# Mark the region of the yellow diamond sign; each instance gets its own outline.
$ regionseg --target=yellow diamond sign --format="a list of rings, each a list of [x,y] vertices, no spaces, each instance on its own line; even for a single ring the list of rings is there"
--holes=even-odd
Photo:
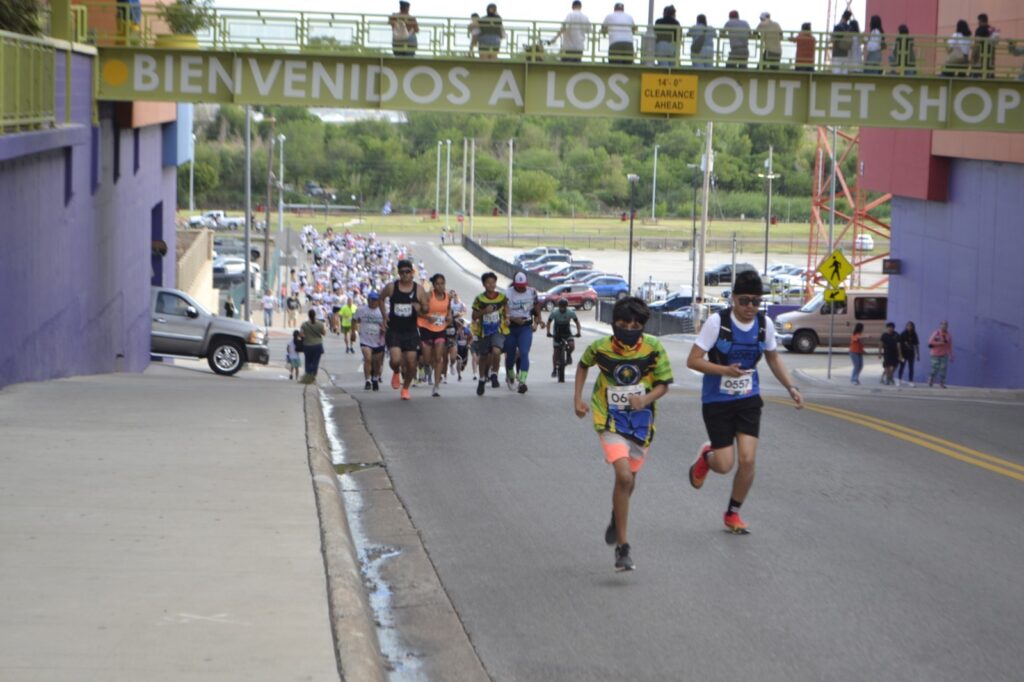
[[[853,267],[840,250],[836,250],[818,267],[818,271],[824,278],[832,288],[838,288],[841,283],[853,272]]]
[[[840,288],[828,289],[824,291],[824,299],[826,302],[837,303],[845,303],[846,299],[846,290],[841,287]]]

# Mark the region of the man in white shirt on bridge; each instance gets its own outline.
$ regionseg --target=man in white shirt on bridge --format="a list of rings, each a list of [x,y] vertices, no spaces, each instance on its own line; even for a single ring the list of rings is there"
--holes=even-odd
[[[607,15],[602,26],[602,33],[608,36],[609,44],[609,55],[608,62],[612,64],[633,64],[634,52],[633,36],[636,32],[636,26],[632,17],[624,11],[624,3],[616,3],[612,14]]]
[[[559,32],[547,44],[552,45],[558,38],[562,38],[561,62],[581,62],[583,53],[585,51],[587,35],[590,29],[590,22],[587,16],[581,11],[582,5],[581,0],[575,0],[572,4],[572,10],[566,17]]]

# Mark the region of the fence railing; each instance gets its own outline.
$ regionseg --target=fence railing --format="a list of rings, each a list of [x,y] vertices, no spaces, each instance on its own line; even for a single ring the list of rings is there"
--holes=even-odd
[[[952,38],[945,36],[894,34],[879,36],[786,30],[777,35],[751,30],[746,36],[713,27],[698,31],[693,27],[683,27],[673,40],[659,40],[651,27],[639,25],[633,39],[633,55],[609,58],[608,39],[598,22],[586,28],[583,51],[563,54],[555,43],[563,22],[505,19],[502,23],[503,37],[496,52],[482,56],[521,62],[556,61],[692,68],[739,68],[869,74],[874,75],[1015,78],[1020,74],[1024,46],[1009,38]],[[416,17],[418,28],[415,46],[395,38],[390,16],[377,14],[244,9],[213,9],[211,26],[197,34],[202,49],[262,49],[286,51],[335,52],[364,56],[382,56],[397,53],[407,57],[452,58],[480,57],[470,18]],[[153,46],[158,35],[169,32],[155,8],[107,3],[84,3],[89,9],[89,32],[98,45]],[[950,57],[962,46],[967,52],[967,63],[956,62]]]
[[[38,129],[56,125],[55,91],[56,47],[45,39],[0,31],[0,133]]]

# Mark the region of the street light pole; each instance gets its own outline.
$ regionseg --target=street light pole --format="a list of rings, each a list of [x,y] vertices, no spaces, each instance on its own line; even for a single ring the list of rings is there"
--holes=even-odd
[[[470,141],[470,167],[469,190],[470,197],[469,200],[469,216],[470,238],[474,238],[475,191],[475,137]]]
[[[702,202],[701,230],[697,280],[699,289],[698,297],[703,305],[705,290],[704,279],[709,203],[710,185],[714,162],[712,143],[713,137],[713,122],[708,120],[705,135],[705,149],[702,164],[703,175]],[[694,302],[694,321],[695,331],[699,332],[701,325],[701,311],[695,297]]]
[[[450,223],[449,219],[450,213],[450,187],[451,165],[451,146],[452,142],[450,139],[446,139],[447,150],[446,173],[446,189],[445,212],[445,229],[446,231],[450,230]]]
[[[279,233],[284,233],[284,220],[283,216],[284,196],[284,144],[287,137],[283,134],[278,135],[279,149],[279,175],[278,180],[279,186],[278,209],[278,221]]]
[[[629,295],[632,295],[633,289],[632,284],[633,262],[633,245],[634,223],[635,201],[636,190],[639,176],[635,174],[630,174],[626,176],[630,186],[630,205],[629,228],[628,272],[627,280],[629,291]]]
[[[513,178],[513,156],[514,150],[513,137],[508,140],[509,152],[508,181],[507,204],[507,235],[510,246],[512,243],[512,200]]]
[[[441,150],[442,142],[438,139],[437,146],[437,164],[435,188],[435,197],[434,216],[435,218],[439,215],[440,201],[440,179],[441,157]]]
[[[466,211],[467,203],[467,173],[468,151],[468,140],[464,137],[463,144],[462,184],[462,193],[461,210],[462,220],[460,224],[460,244],[465,233],[465,227],[467,219]]]
[[[250,321],[251,248],[252,202],[252,183],[251,110],[251,105],[246,105],[245,112],[245,215],[244,238],[244,276],[245,282],[243,303],[243,314],[246,321]]]
[[[194,200],[194,175],[195,153],[195,146],[196,136],[193,132],[191,136],[191,155],[189,177],[189,209],[190,213],[195,211]]]
[[[656,220],[656,201],[657,179],[658,155],[659,145],[654,145],[653,175],[652,178],[652,193],[651,216],[652,222]]]
[[[769,233],[770,223],[772,212],[772,181],[780,175],[773,173],[773,146],[770,145],[768,158],[765,163],[766,172],[758,174],[758,177],[765,178],[767,182],[766,214],[765,223],[764,273],[767,277],[768,267]]]

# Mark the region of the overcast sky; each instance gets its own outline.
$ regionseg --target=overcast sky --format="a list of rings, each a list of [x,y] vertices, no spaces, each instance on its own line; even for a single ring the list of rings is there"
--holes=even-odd
[[[678,0],[669,2],[658,0],[654,5],[655,18],[660,17],[664,6],[675,3],[677,10],[677,17],[682,24],[690,26],[698,13],[705,13],[710,25],[722,26],[728,18],[729,11],[734,9],[753,26],[757,24],[760,13],[766,11],[787,30],[798,30],[803,22],[810,21],[814,31],[827,30],[826,19],[829,4],[828,0],[805,0],[798,2],[791,0],[732,0],[691,3]],[[398,9],[398,0],[391,2],[377,0],[361,5],[349,0],[291,0],[287,3],[280,0],[214,0],[217,7],[322,11],[349,13],[366,12],[374,14],[388,14]],[[506,19],[548,21],[561,21],[571,8],[571,0],[495,0],[500,15]],[[488,0],[411,0],[411,15],[426,17],[468,17],[474,11],[484,15]],[[599,23],[612,10],[615,0],[583,0],[583,11],[592,22]],[[623,0],[627,11],[639,25],[646,23],[650,4],[641,0]],[[864,19],[865,0],[853,0],[851,7],[863,27],[867,23]],[[845,0],[834,0],[833,5],[840,13],[845,7]]]

